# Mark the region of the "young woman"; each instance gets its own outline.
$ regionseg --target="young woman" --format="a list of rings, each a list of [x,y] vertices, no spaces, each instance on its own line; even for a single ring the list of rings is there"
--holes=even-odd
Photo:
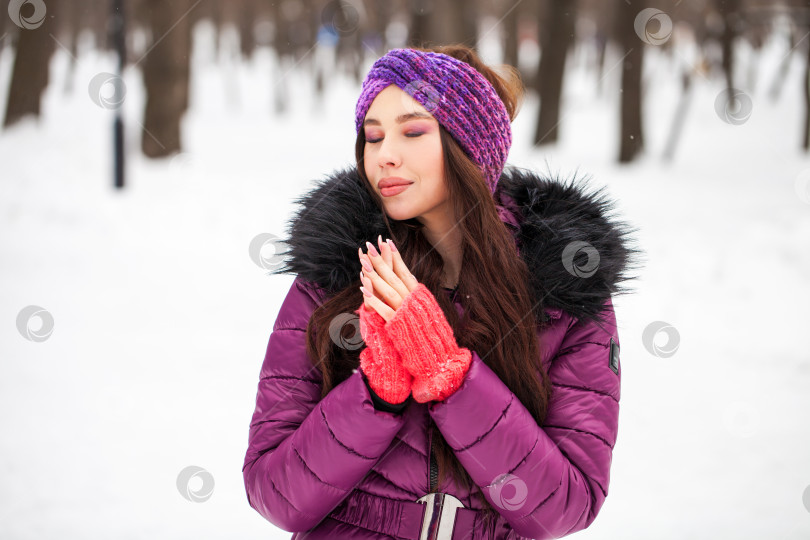
[[[608,215],[613,203],[598,192],[589,194],[582,185],[550,179],[505,164],[512,138],[510,126],[522,98],[522,86],[514,68],[500,75],[482,63],[473,50],[462,46],[394,49],[375,62],[364,81],[356,109],[356,166],[335,172],[299,201],[304,207],[290,222],[287,267],[277,271],[297,275],[276,318],[262,367],[243,471],[249,504],[270,522],[299,538],[418,539],[422,538],[471,539],[556,538],[584,529],[594,521],[607,496],[612,453],[617,437],[620,390],[619,338],[612,303],[636,250],[629,246],[630,228]]]

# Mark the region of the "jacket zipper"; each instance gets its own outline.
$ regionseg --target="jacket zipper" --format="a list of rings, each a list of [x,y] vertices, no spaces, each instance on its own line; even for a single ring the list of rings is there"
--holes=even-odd
[[[433,493],[437,487],[438,477],[438,466],[436,462],[433,450],[432,441],[433,432],[431,423],[429,423],[429,471],[429,493]]]

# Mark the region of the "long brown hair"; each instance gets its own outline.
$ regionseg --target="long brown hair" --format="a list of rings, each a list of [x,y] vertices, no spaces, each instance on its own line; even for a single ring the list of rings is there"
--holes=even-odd
[[[381,199],[370,186],[363,164],[365,141],[363,129],[359,131],[355,149],[358,173],[382,215],[390,238],[395,242],[408,268],[435,296],[453,330],[459,346],[476,352],[518,398],[540,426],[545,418],[551,390],[550,381],[542,366],[532,299],[529,290],[529,270],[516,250],[516,240],[499,217],[494,199],[481,172],[444,128],[440,126],[440,137],[444,159],[444,174],[462,239],[462,262],[456,297],[460,298],[464,311],[462,321],[441,283],[443,260],[423,234],[421,223],[414,218],[402,221],[392,220],[385,215]],[[307,350],[311,358],[320,360],[318,364],[323,376],[322,397],[359,367],[359,349],[353,350],[337,346],[328,332],[316,332],[317,328],[326,329],[339,316],[354,312],[363,303],[359,277],[355,283],[334,295],[314,311],[307,329]],[[474,50],[460,44],[418,49],[443,53],[469,63],[490,81],[505,104],[511,120],[515,119],[523,94],[523,87],[516,69],[504,65],[505,75],[501,76],[482,62]],[[449,472],[457,486],[473,487],[471,480],[439,430],[432,423],[434,448],[441,483]],[[488,519],[495,514],[478,489]]]

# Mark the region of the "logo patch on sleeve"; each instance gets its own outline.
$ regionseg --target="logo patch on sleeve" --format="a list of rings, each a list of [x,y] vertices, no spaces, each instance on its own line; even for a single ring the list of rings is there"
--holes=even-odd
[[[611,337],[610,343],[609,358],[609,365],[613,372],[618,375],[619,367],[619,347]]]

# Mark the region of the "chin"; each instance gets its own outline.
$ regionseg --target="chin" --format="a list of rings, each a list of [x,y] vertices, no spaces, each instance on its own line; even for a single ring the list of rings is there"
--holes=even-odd
[[[409,205],[397,204],[391,204],[389,205],[384,205],[386,215],[391,219],[398,221],[403,221],[414,218],[419,214],[412,209]]]

